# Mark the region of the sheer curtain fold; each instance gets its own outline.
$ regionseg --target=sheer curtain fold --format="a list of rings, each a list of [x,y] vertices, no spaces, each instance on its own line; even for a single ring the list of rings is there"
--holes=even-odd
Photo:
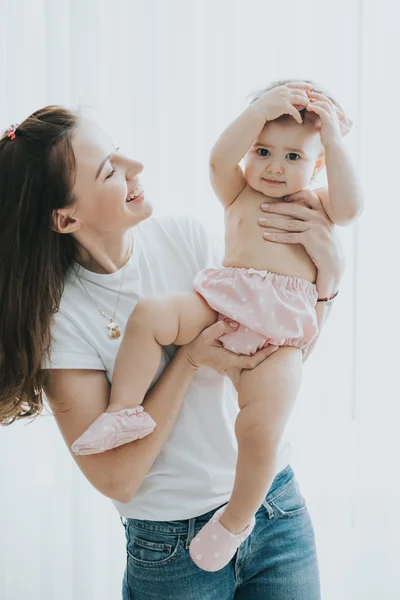
[[[397,196],[398,74],[400,8],[389,0],[282,1],[264,0],[54,0],[0,0],[0,74],[4,92],[0,96],[0,128],[21,120],[41,106],[53,103],[88,107],[119,147],[145,162],[143,180],[157,213],[190,214],[203,221],[211,234],[223,231],[223,213],[208,183],[208,154],[213,143],[225,126],[245,107],[246,96],[271,80],[289,77],[316,79],[332,91],[356,122],[347,142],[367,191],[367,208],[357,226],[341,230],[347,258],[347,270],[340,294],[317,350],[305,367],[302,390],[289,427],[295,442],[294,465],[314,519],[320,556],[324,600],[397,598],[400,521],[397,509],[400,493],[396,470],[400,447],[397,430],[400,416],[397,388],[399,323],[396,307],[398,292],[397,228],[400,211]],[[107,600],[119,596],[125,558],[123,529],[113,506],[90,486],[73,462],[49,414],[28,425],[20,423],[0,430],[0,596],[6,600],[26,598],[45,600]]]

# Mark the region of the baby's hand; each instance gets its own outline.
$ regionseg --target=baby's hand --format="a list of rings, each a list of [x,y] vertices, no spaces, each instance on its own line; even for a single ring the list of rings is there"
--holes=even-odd
[[[322,202],[316,192],[311,189],[307,188],[303,190],[285,197],[283,201],[290,202],[296,202],[296,204],[299,204],[311,209],[316,210],[323,208]]]
[[[267,121],[271,121],[284,114],[292,115],[298,123],[302,123],[302,119],[299,111],[305,108],[311,103],[306,91],[311,89],[311,85],[303,82],[294,82],[273,88],[257,100],[254,105],[261,110],[263,115]]]
[[[342,139],[342,133],[340,128],[340,124],[336,108],[332,101],[328,97],[322,94],[308,90],[306,92],[311,102],[306,107],[307,111],[316,113],[320,119],[321,127],[320,132],[321,142],[326,149],[329,146],[334,142]]]

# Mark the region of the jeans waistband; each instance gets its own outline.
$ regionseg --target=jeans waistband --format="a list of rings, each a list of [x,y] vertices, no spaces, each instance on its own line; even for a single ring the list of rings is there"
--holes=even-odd
[[[186,536],[186,546],[187,548],[196,534],[220,507],[219,506],[214,509],[202,515],[183,520],[169,521],[153,521],[122,517],[121,520],[125,527],[130,526],[137,530],[147,530],[161,535],[178,536]],[[278,474],[277,474],[263,503],[263,508],[268,511],[269,516],[272,509],[269,503],[274,501],[290,487],[295,484],[294,474],[290,464]]]

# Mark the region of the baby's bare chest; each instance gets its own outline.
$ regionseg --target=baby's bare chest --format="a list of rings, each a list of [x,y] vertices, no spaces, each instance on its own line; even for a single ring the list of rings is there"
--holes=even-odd
[[[262,270],[266,269],[284,275],[290,275],[307,279],[315,282],[316,270],[302,244],[282,244],[266,241],[262,233],[269,231],[273,232],[282,231],[270,225],[261,227],[258,222],[259,217],[276,219],[271,213],[266,213],[260,208],[263,201],[273,205],[277,200],[266,198],[263,194],[254,191],[241,195],[225,212],[225,254],[224,265],[251,268]],[[291,217],[279,215],[278,219],[287,220]]]

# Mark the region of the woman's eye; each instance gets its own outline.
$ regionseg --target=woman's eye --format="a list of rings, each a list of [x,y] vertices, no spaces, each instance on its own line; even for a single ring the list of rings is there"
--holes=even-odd
[[[264,148],[261,148],[257,151],[259,155],[265,157],[270,155],[270,151]]]
[[[116,170],[117,169],[113,168],[109,175],[105,178],[106,180],[110,178],[115,174]],[[115,153],[119,153],[120,147],[116,147],[114,151]]]
[[[295,161],[299,159],[300,157],[300,155],[296,153],[288,153],[286,156],[286,158],[290,161]]]

